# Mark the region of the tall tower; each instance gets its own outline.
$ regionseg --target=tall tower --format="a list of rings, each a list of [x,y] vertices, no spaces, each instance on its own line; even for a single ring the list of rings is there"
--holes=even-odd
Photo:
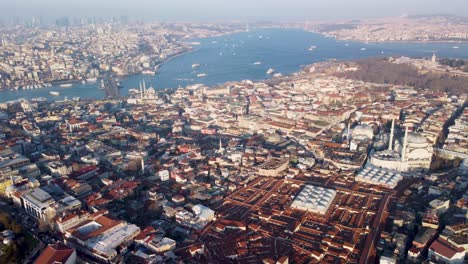
[[[350,142],[350,129],[351,125],[350,124],[350,120],[348,121],[347,132],[347,141]]]
[[[140,90],[140,99],[143,100],[143,88],[141,80],[140,82],[140,88],[139,86]]]
[[[394,132],[394,125],[395,121],[393,117],[392,120],[391,131],[390,135],[389,144],[388,150],[393,150],[393,146]]]
[[[219,147],[218,152],[220,153],[224,152],[224,147],[223,149],[222,143],[221,136],[219,136]]]
[[[405,133],[403,145],[401,156],[402,162],[405,162],[406,160],[406,151],[407,147],[408,133],[408,127],[406,124],[405,129]]]
[[[431,61],[432,63],[436,63],[437,62],[436,51],[433,51],[433,55]]]

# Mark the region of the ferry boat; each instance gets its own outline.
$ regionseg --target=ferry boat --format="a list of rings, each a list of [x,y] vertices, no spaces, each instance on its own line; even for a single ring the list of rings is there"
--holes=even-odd
[[[70,83],[66,83],[68,84],[61,84],[60,87],[65,88],[71,87],[74,85]]]
[[[143,73],[141,74],[146,75],[155,75],[155,72],[150,70],[146,70],[141,72]]]
[[[192,64],[192,68],[196,68],[200,66],[200,64],[196,63],[194,64]]]
[[[261,62],[259,61],[252,63],[255,65],[261,65]]]
[[[139,94],[140,93],[139,90],[135,89],[131,88],[133,89],[129,89],[129,94]]]
[[[197,74],[197,77],[204,77],[207,75],[204,73],[199,73],[201,74]]]
[[[50,91],[49,94],[54,96],[58,96],[61,94],[59,92],[55,91]]]
[[[277,77],[282,77],[282,74],[280,73],[276,73],[272,75],[274,76],[273,77],[279,78]]]
[[[364,48],[359,49],[362,51],[366,51],[368,49]]]
[[[268,74],[272,74],[276,71],[272,68],[269,68],[266,73]]]
[[[455,49],[459,49],[459,46],[454,46],[451,48]]]
[[[308,50],[311,51],[315,51],[313,50],[317,49],[317,46],[310,46]]]

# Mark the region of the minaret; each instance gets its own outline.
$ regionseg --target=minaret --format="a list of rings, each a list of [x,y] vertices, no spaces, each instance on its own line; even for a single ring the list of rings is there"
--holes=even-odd
[[[436,53],[434,50],[433,54],[432,59],[431,58],[432,63],[436,63],[437,61]]]
[[[407,145],[408,131],[408,127],[406,124],[405,129],[405,133],[403,145],[401,157],[402,157],[402,158],[403,163],[406,159],[406,151]]]
[[[143,92],[142,83],[140,80],[140,99],[143,100]]]
[[[393,117],[392,120],[391,131],[390,135],[389,144],[388,150],[391,150],[389,151],[393,150],[393,146],[394,132],[394,125],[395,121]]]
[[[144,160],[142,156],[141,161],[141,166],[142,170],[141,168],[142,174],[143,174],[145,170],[144,168],[145,164],[144,166]]]
[[[224,151],[224,149],[222,145],[221,135],[219,138],[219,147],[218,152],[220,153]]]
[[[348,121],[347,134],[347,141],[350,142],[350,120]]]

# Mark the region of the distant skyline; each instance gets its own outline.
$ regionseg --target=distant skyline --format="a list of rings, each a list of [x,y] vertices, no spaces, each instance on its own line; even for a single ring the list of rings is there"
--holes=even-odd
[[[234,1],[216,0],[0,0],[0,16],[3,21],[13,18],[30,18],[35,17],[50,20],[65,16],[70,17],[111,17],[126,16],[132,19],[159,20],[206,21],[239,20],[257,21],[262,20],[353,19],[371,18],[389,16],[397,16],[405,14],[417,15],[422,14],[449,14],[467,16],[468,1],[464,0],[325,0],[238,0]]]

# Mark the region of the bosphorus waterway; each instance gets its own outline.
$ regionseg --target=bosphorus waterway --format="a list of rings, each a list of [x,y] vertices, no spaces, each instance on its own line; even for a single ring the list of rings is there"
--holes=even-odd
[[[301,66],[332,59],[349,60],[378,56],[394,56],[401,55],[415,57],[430,57],[435,50],[439,57],[468,58],[468,43],[420,43],[414,42],[406,43],[402,42],[394,43],[364,43],[340,41],[317,34],[295,29],[261,29],[250,32],[245,32],[225,36],[195,40],[201,43],[195,46],[193,51],[170,59],[159,68],[158,74],[154,76],[144,75],[136,75],[120,78],[124,87],[121,91],[121,95],[127,95],[129,89],[138,87],[140,80],[145,79],[147,86],[151,86],[157,89],[183,87],[192,84],[200,83],[211,86],[229,81],[238,81],[248,79],[256,81],[271,77],[266,73],[269,68],[273,68],[277,73],[288,74],[301,70]],[[43,97],[53,100],[58,100],[75,97],[100,99],[104,97],[104,91],[99,89],[99,82],[85,84],[75,83],[72,87],[66,88],[55,86],[31,90],[5,91],[0,91],[0,102],[15,100],[22,98],[28,99]],[[59,92],[59,96],[50,95],[51,90]],[[317,46],[312,51],[308,48],[312,46]],[[192,64],[201,64],[193,69]]]

